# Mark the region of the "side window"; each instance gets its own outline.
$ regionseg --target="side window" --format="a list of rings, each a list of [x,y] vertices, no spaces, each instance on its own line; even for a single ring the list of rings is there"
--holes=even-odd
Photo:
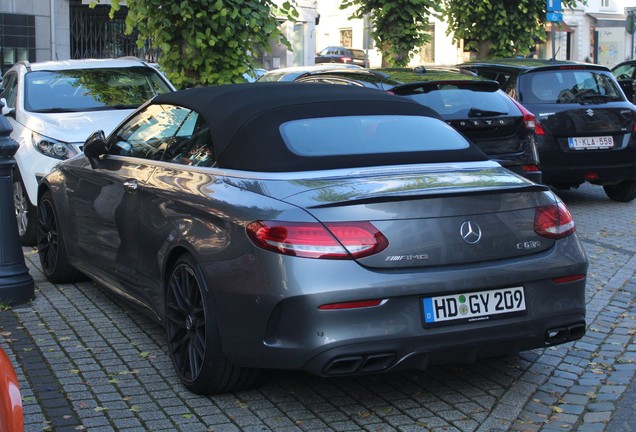
[[[634,77],[634,73],[636,68],[636,66],[630,64],[626,64],[618,67],[612,71],[612,74],[618,79],[630,79]]]
[[[1,97],[6,99],[7,108],[15,108],[16,104],[17,94],[17,75],[14,73],[10,73],[5,75],[3,84],[4,90],[0,96]]]
[[[188,118],[190,110],[180,107],[168,105],[150,105],[145,109],[122,126],[112,138],[109,144],[109,154],[136,157],[146,159],[160,160],[167,147],[171,144],[180,128]]]
[[[199,116],[196,112],[192,111],[181,125],[175,136],[175,138],[167,148],[163,158],[164,161],[193,166],[209,167],[214,165],[216,161],[214,151],[210,137],[210,132],[202,117]]]

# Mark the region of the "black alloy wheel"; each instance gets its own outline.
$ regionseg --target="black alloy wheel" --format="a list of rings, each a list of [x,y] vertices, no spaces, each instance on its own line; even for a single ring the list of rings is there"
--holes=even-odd
[[[39,202],[37,212],[38,216],[37,221],[37,248],[40,261],[44,273],[48,281],[55,283],[65,283],[77,281],[81,277],[81,273],[69,264],[63,237],[58,227],[58,218],[52,198],[51,192],[47,191],[42,196]]]
[[[230,363],[221,348],[220,339],[211,307],[209,294],[197,263],[191,255],[185,254],[180,257],[172,268],[167,284],[166,301],[166,327],[169,351],[176,373],[187,389],[198,394],[208,394],[239,390],[252,385],[257,375],[255,370],[235,366]]]

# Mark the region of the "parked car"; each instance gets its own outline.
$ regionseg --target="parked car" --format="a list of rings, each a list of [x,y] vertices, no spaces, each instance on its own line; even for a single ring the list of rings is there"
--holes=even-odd
[[[297,66],[275,69],[268,71],[259,77],[256,81],[259,82],[288,82],[293,81],[299,77],[311,72],[314,71],[349,68],[358,69],[363,69],[359,66],[350,64],[328,63],[323,64],[303,66]]]
[[[96,131],[84,145],[84,154],[61,163],[40,183],[38,213],[38,251],[44,275],[53,283],[68,282],[80,272],[118,293],[166,326],[169,353],[178,376],[186,387],[196,393],[232,391],[252,385],[259,369],[294,369],[329,377],[390,371],[506,354],[573,341],[585,333],[585,287],[587,259],[575,233],[575,223],[565,205],[546,187],[517,176],[493,162],[429,109],[412,101],[370,89],[290,83],[258,83],[190,89],[156,96],[107,136]]]
[[[263,75],[267,72],[267,70],[262,68],[255,68],[255,69],[248,71],[243,74],[243,78],[248,82],[254,82]]]
[[[620,63],[612,68],[611,71],[617,80],[628,100],[629,100],[636,104],[636,60],[632,60]]]
[[[352,64],[367,68],[369,67],[369,60],[365,51],[361,49],[357,49],[340,46],[329,46],[316,53],[315,60],[315,64],[326,63],[339,63]]]
[[[20,239],[23,245],[35,244],[37,182],[60,161],[78,154],[84,141],[95,128],[101,128],[109,132],[138,106],[155,95],[175,90],[165,76],[144,62],[128,58],[112,60],[75,60],[33,63],[19,62],[7,71],[4,77],[4,89],[0,95],[5,105],[1,113],[7,117],[13,129],[11,137],[19,143],[19,149],[15,155],[16,165],[13,175],[13,192]]]
[[[325,83],[362,86],[378,89],[411,99],[436,111],[450,125],[459,131],[482,150],[492,159],[514,172],[538,183],[542,182],[534,131],[535,120],[534,116],[500,90],[497,82],[483,79],[473,74],[455,68],[427,67],[410,68],[313,71],[298,77],[295,81],[309,83]]]
[[[9,358],[1,346],[0,349],[0,431],[5,432],[22,432],[24,429],[24,422],[22,398],[17,377],[14,369]]]
[[[605,192],[609,198],[616,201],[627,202],[636,198],[636,107],[628,101],[608,68],[598,65],[565,61],[530,59],[503,59],[484,62],[467,63],[460,66],[487,78],[499,81],[503,89],[537,117],[537,141],[544,182],[558,188],[576,187],[585,182],[603,186]]]

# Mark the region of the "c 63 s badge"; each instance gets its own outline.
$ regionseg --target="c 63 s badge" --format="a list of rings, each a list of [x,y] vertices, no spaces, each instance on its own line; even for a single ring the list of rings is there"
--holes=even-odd
[[[539,241],[528,241],[524,242],[521,242],[516,244],[516,249],[521,250],[528,250],[537,248],[541,246],[541,242]]]

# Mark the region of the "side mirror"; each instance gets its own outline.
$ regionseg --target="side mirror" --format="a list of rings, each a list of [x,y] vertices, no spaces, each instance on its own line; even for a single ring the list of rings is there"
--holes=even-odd
[[[83,149],[84,154],[88,158],[92,168],[95,169],[99,166],[100,160],[100,156],[106,154],[108,150],[107,148],[105,135],[103,131],[99,129],[99,131],[92,133],[87,139],[84,144]]]
[[[14,111],[14,109],[8,107],[7,104],[6,99],[4,98],[0,98],[1,113],[5,116],[12,115]]]

